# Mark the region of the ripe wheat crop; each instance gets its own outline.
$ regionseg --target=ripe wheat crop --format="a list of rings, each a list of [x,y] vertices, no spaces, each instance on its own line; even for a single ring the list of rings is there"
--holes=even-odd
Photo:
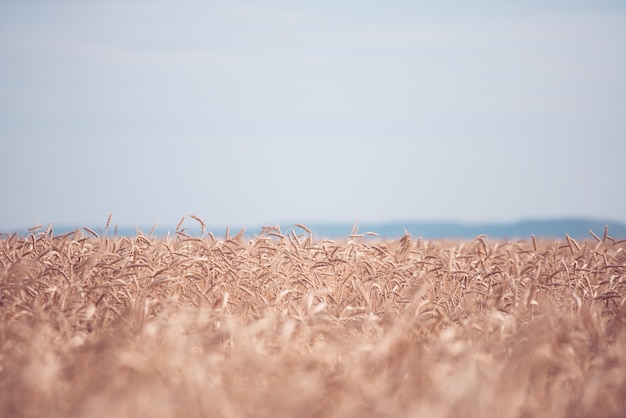
[[[0,415],[10,417],[210,417],[335,417],[358,416],[389,417],[618,417],[626,414],[626,244],[605,235],[578,242],[567,236],[561,240],[491,241],[482,236],[466,241],[426,241],[407,235],[397,240],[376,239],[355,233],[341,241],[317,240],[303,224],[288,232],[270,226],[252,239],[241,233],[218,240],[202,225],[202,236],[192,238],[179,225],[176,235],[160,238],[139,233],[133,237],[111,237],[86,229],[58,236],[51,230],[33,229],[28,236],[0,235]]]

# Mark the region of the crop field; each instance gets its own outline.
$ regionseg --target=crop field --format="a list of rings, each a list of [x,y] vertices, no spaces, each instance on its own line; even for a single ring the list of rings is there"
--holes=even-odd
[[[566,236],[559,240],[492,241],[483,235],[467,241],[426,241],[409,235],[393,240],[357,233],[335,241],[319,239],[304,226],[296,224],[290,232],[269,226],[254,238],[241,233],[214,237],[199,218],[191,217],[202,226],[202,234],[190,235],[181,227],[167,238],[139,233],[133,237],[101,235],[87,228],[59,236],[51,229],[33,228],[29,234],[0,235],[0,417],[482,417],[622,417],[626,415],[626,242],[614,240],[607,232],[578,241]]]

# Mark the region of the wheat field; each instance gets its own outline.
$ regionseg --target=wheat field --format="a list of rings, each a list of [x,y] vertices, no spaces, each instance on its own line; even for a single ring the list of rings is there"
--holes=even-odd
[[[395,240],[355,233],[338,241],[317,239],[303,224],[288,231],[269,226],[252,238],[241,233],[215,238],[200,219],[192,216],[202,227],[202,235],[191,236],[179,225],[177,232],[164,238],[140,233],[133,237],[100,235],[88,228],[57,236],[51,228],[33,228],[29,234],[0,235],[0,416],[10,417],[468,417],[626,417],[626,243],[605,235],[577,241],[567,236],[559,240],[491,241],[483,235],[467,241],[427,241],[407,235]]]

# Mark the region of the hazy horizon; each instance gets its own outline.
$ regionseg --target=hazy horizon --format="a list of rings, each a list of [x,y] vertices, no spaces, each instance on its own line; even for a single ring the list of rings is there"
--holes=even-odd
[[[119,226],[173,225],[192,212],[210,225],[268,225],[282,223],[445,221],[468,223],[504,223],[543,218],[588,218],[626,223],[626,198],[622,191],[626,170],[626,2],[514,2],[476,1],[470,5],[459,1],[307,3],[267,2],[52,2],[0,2],[0,50],[4,63],[0,68],[0,231],[14,230],[40,224],[105,225],[109,213]]]
[[[134,236],[140,234],[161,237],[176,235],[180,232],[197,237],[204,236],[209,233],[217,238],[236,235],[243,232],[244,237],[251,239],[269,228],[279,228],[285,236],[294,233],[299,235],[311,232],[316,239],[344,239],[354,233],[373,239],[392,239],[401,237],[408,233],[417,238],[430,239],[471,239],[482,235],[490,239],[507,240],[529,239],[533,236],[544,239],[563,239],[567,235],[576,239],[591,240],[606,235],[613,240],[626,240],[626,224],[607,220],[574,218],[568,219],[529,219],[516,222],[504,223],[497,222],[487,223],[439,222],[422,221],[364,222],[357,220],[353,222],[291,223],[287,222],[263,224],[247,224],[231,225],[201,224],[202,219],[194,219],[194,215],[189,215],[180,220],[178,224],[131,225],[118,225],[112,218],[110,224],[73,225],[69,224],[61,225],[57,224],[41,225],[9,231],[0,230],[0,234],[9,234],[16,233],[24,235],[52,230],[54,235],[61,235],[79,230],[86,234],[96,234],[100,236]]]

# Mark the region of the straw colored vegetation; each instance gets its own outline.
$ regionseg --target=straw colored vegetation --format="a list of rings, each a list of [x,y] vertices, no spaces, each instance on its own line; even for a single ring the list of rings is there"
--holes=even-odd
[[[383,417],[618,417],[626,414],[626,243],[592,235],[586,240],[491,242],[485,236],[465,241],[424,241],[407,235],[394,241],[354,234],[340,241],[319,240],[301,225],[288,232],[269,227],[254,238],[240,234],[217,239],[202,226],[202,236],[194,238],[181,229],[167,239],[139,234],[133,237],[112,237],[86,229],[59,236],[50,230],[33,229],[29,236],[0,235],[0,416],[11,417],[327,417],[368,416]]]

